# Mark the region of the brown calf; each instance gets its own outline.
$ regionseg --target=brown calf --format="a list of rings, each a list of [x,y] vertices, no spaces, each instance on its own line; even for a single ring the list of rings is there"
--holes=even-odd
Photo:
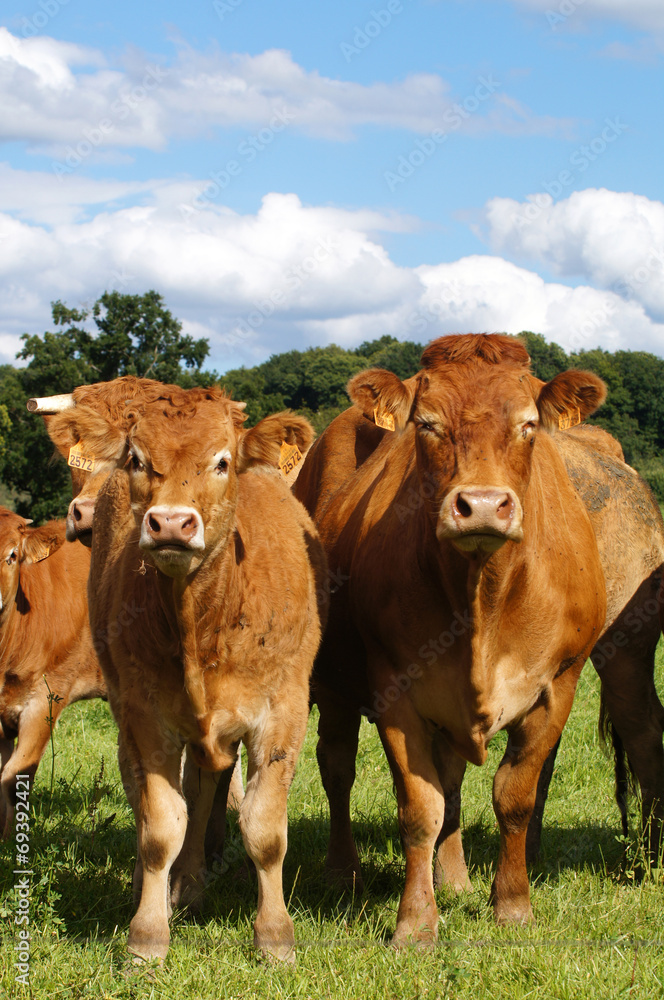
[[[31,783],[50,737],[48,690],[59,697],[51,705],[51,720],[54,725],[65,706],[78,700],[106,696],[105,687],[90,636],[86,592],[90,553],[79,544],[65,542],[65,521],[54,521],[38,528],[29,527],[30,522],[0,506],[0,749],[1,761],[0,828],[5,838],[10,834],[15,803],[16,775],[28,775]]]
[[[347,813],[361,711],[375,719],[397,787],[400,828],[406,856],[406,883],[398,913],[395,942],[432,939],[438,933],[431,866],[435,846],[445,878],[462,888],[468,880],[459,831],[459,791],[466,761],[483,763],[491,736],[504,727],[509,733],[508,748],[494,780],[494,805],[501,833],[501,848],[492,893],[497,920],[523,922],[532,919],[525,861],[526,833],[542,765],[558,739],[570,709],[580,670],[603,625],[606,613],[604,582],[595,538],[586,512],[571,486],[549,430],[571,402],[586,416],[602,402],[606,391],[598,378],[582,371],[564,373],[542,388],[529,374],[527,352],[510,338],[484,335],[440,338],[424,351],[422,373],[405,384],[389,372],[374,370],[357,375],[348,386],[352,400],[369,419],[391,416],[396,428],[325,503],[318,506],[309,479],[317,467],[308,460],[294,489],[315,510],[332,577],[343,581],[331,600],[329,625],[315,667],[315,694],[320,710],[319,762],[331,809],[330,866],[347,874],[360,873]]]
[[[316,593],[322,589],[324,558],[312,522],[273,467],[282,442],[295,439],[303,450],[311,443],[312,429],[301,417],[280,413],[243,432],[241,408],[217,389],[174,392],[170,399],[149,404],[128,434],[82,406],[70,416],[81,439],[100,459],[118,464],[128,455],[127,471],[116,471],[102,488],[96,506],[89,596],[92,630],[102,629],[117,615],[118,601],[129,599],[144,610],[136,627],[111,639],[101,659],[120,733],[126,785],[136,817],[142,872],[139,907],[130,927],[128,949],[143,958],[163,957],[168,949],[169,873],[173,900],[197,894],[204,865],[204,832],[220,771],[229,775],[240,739],[248,749],[248,785],[239,816],[245,846],[258,871],[259,897],[254,940],[260,951],[288,959],[293,948],[293,926],[282,899],[281,874],[286,844],[286,797],[306,728],[310,672],[321,632]],[[181,763],[185,749],[201,770],[200,788],[182,788]]]

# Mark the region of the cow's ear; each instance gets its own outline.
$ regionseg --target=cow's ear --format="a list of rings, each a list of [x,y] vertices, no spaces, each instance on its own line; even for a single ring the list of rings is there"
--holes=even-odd
[[[264,418],[252,428],[242,432],[239,443],[237,467],[239,472],[256,465],[267,465],[278,469],[282,445],[297,445],[302,455],[308,450],[314,440],[314,431],[308,420],[289,411],[284,411]]]
[[[390,429],[403,429],[410,416],[417,387],[416,380],[410,379],[405,383],[394,373],[381,369],[369,369],[354,376],[347,385],[347,392],[353,403],[363,412],[366,417],[389,429],[392,422],[395,426]]]
[[[48,433],[56,447],[64,457],[68,458],[71,447],[80,443],[85,451],[97,460],[118,462],[126,445],[126,432],[112,423],[89,407],[78,406],[50,417],[47,423]]]
[[[536,400],[542,425],[550,430],[569,427],[579,423],[598,409],[606,398],[607,390],[603,381],[593,373],[572,369],[558,375],[543,385]]]
[[[26,528],[21,531],[22,536],[19,545],[19,561],[29,564],[40,562],[57,551],[65,541],[65,531],[63,522],[50,522],[45,525],[37,528]]]

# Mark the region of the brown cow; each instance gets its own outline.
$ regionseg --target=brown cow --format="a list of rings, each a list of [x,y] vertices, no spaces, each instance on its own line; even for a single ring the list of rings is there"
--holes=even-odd
[[[656,858],[660,841],[664,798],[664,752],[662,748],[664,713],[654,685],[655,651],[660,633],[654,602],[664,560],[664,528],[658,506],[646,484],[624,463],[621,444],[599,427],[582,424],[567,430],[549,429],[566,465],[568,475],[587,511],[597,539],[608,592],[607,615],[602,635],[591,655],[602,682],[602,730],[612,735],[617,755],[617,799],[622,815],[623,834],[627,835],[627,781],[621,750],[627,747],[630,764],[640,783],[644,819],[654,816],[660,821],[651,831],[651,852]],[[295,492],[317,522],[336,491],[392,431],[382,429],[354,405],[337,417],[313,446]],[[543,811],[555,759],[555,747],[541,772],[536,806],[528,828],[527,855],[530,861],[538,855]],[[358,861],[335,863],[335,858],[348,859],[351,836],[347,809],[335,811],[330,851],[330,863],[357,872]],[[445,852],[440,850],[435,864],[435,884],[469,885],[453,868],[445,873]],[[454,830],[460,819],[460,797],[452,794],[446,802],[445,824]],[[408,516],[426,502],[422,494],[415,491],[408,495],[402,516]],[[659,601],[664,603],[664,581]]]
[[[406,856],[406,883],[397,919],[394,943],[435,938],[438,928],[431,865],[435,845],[445,873],[460,887],[468,883],[454,804],[467,761],[483,763],[490,738],[501,728],[509,731],[508,747],[494,782],[494,805],[501,833],[501,849],[491,895],[499,922],[525,922],[532,918],[525,861],[526,834],[541,766],[559,737],[569,712],[579,673],[605,621],[604,581],[595,538],[585,509],[571,486],[555,444],[546,431],[571,404],[587,416],[605,399],[604,385],[592,373],[564,372],[542,388],[530,375],[528,354],[520,344],[499,334],[440,338],[424,350],[422,373],[405,384],[388,371],[372,370],[355,376],[348,385],[351,398],[365,415],[391,416],[399,433],[389,434],[318,512],[317,521],[333,578],[342,581],[331,601],[329,626],[316,663],[315,693],[320,709],[319,760],[331,810],[331,866],[347,872],[359,870],[347,812],[361,710],[374,716],[396,783],[400,828]],[[308,471],[316,465],[307,461],[295,489],[298,496],[308,496]],[[453,805],[451,819],[444,805],[449,799]]]
[[[104,461],[120,462],[129,449],[129,470],[113,473],[96,501],[89,606],[93,630],[106,628],[117,614],[118,602],[129,599],[145,611],[135,627],[111,639],[101,658],[125,753],[134,774],[128,785],[136,818],[142,867],[139,908],[131,923],[128,948],[140,958],[164,957],[168,947],[168,877],[174,861],[181,866],[172,881],[173,897],[199,889],[194,883],[204,867],[203,837],[218,774],[231,768],[240,739],[248,749],[249,781],[239,817],[245,846],[258,871],[259,897],[254,939],[261,952],[288,959],[293,949],[293,926],[284,906],[281,875],[286,843],[286,798],[307,724],[310,672],[321,632],[317,602],[325,561],[311,520],[273,467],[282,442],[295,438],[303,449],[311,443],[312,429],[302,417],[280,413],[243,432],[241,408],[217,389],[194,389],[148,405],[128,434],[80,405],[71,415],[83,443]],[[180,760],[186,747],[201,770],[201,787],[187,804],[183,795]]]
[[[6,838],[11,832],[16,789],[16,774],[28,775],[31,783],[50,737],[48,689],[59,698],[52,702],[50,715],[53,725],[67,705],[79,700],[106,696],[105,687],[90,635],[86,594],[90,555],[83,545],[65,542],[65,521],[53,521],[39,528],[28,527],[32,523],[0,506],[0,746],[1,762],[0,829]]]

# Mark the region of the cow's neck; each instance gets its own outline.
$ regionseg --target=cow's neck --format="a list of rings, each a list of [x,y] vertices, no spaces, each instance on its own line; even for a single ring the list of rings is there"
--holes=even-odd
[[[16,593],[6,604],[0,614],[0,670],[6,671],[15,664],[6,661],[7,650],[11,648],[14,652],[14,659],[19,663],[25,658],[32,645],[32,636],[35,630],[28,627],[29,620],[27,612],[32,608],[29,596],[24,589],[22,577],[19,581]]]

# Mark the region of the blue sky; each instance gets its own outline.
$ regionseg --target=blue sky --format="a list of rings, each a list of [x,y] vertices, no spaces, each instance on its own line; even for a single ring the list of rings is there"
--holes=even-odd
[[[22,332],[48,329],[51,300],[90,305],[107,287],[134,293],[156,287],[190,334],[210,337],[211,363],[220,369],[259,361],[280,350],[336,342],[350,347],[383,332],[424,341],[446,332],[532,329],[571,348],[638,348],[664,355],[664,206],[662,202],[662,60],[664,52],[664,5],[658,0],[392,0],[306,4],[260,0],[212,0],[184,5],[168,0],[150,9],[124,2],[90,5],[78,0],[24,0],[6,8],[0,36],[0,275],[4,307],[0,327],[0,360],[12,361]]]

